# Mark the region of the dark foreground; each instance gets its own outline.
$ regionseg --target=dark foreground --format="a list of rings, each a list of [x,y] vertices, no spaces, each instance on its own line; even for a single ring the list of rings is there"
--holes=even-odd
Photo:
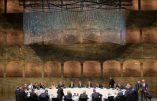
[[[7,100],[0,100],[1,101],[16,101],[13,99],[9,99]],[[150,101],[157,101],[157,98],[154,98]],[[147,101],[149,101],[148,99]],[[140,101],[140,100],[139,99],[139,101]]]

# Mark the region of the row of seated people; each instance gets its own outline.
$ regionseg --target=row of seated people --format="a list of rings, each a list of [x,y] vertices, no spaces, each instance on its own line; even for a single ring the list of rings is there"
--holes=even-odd
[[[102,83],[98,83],[97,85],[93,85],[91,81],[88,81],[86,85],[84,84],[83,84],[80,80],[76,86],[75,84],[72,80],[72,82],[66,86],[61,82],[60,81],[58,85],[52,85],[52,87],[56,87],[57,88],[61,87],[66,88],[76,88],[74,87],[81,88],[96,88],[94,87],[103,88],[104,87]],[[31,82],[29,85],[25,84],[26,88],[28,86],[29,89],[42,89],[40,88],[44,89],[47,87],[42,83],[39,84],[35,83],[34,86]],[[110,83],[109,86],[110,88],[114,88],[114,83]]]
[[[116,84],[116,86],[113,85],[110,81],[115,81],[113,80],[109,80],[109,86],[109,87],[118,89],[119,91],[119,92],[116,98],[112,97],[114,96],[108,96],[110,97],[106,100],[113,101],[138,101],[139,99],[139,92],[141,96],[141,101],[147,101],[148,98],[151,101],[151,99],[152,95],[148,92],[148,86],[145,82],[145,80],[135,82],[135,86],[131,86],[129,83],[125,86],[119,85],[121,84]],[[46,89],[44,93],[41,93],[38,97],[37,95],[34,91],[34,89],[38,89],[38,87],[43,89],[47,87],[41,83],[39,84],[41,85],[31,85],[33,84],[27,85],[25,83],[24,87],[17,87],[16,92],[16,101],[28,101],[26,100],[33,101],[48,101],[49,99],[48,91]],[[72,100],[72,96],[76,96],[74,95],[73,95],[69,92],[67,92],[67,96],[66,94],[65,96],[63,91],[64,89],[64,84],[61,82],[60,82],[57,87],[58,91],[57,92],[57,99],[60,101],[62,101],[63,96],[65,101],[66,99],[71,100]],[[85,90],[83,93],[79,95],[81,99],[82,98],[85,98],[87,101],[88,97]],[[27,95],[25,91],[27,89],[32,89],[32,92],[31,92],[29,97],[25,96]],[[93,91],[94,95],[102,95],[94,89]],[[73,83],[73,82],[69,84],[69,87],[71,87]],[[100,99],[98,100],[101,100],[100,96],[94,97],[98,99],[99,97]],[[90,81],[88,81],[88,84],[92,85]],[[92,95],[92,100],[94,100],[94,98]],[[46,100],[41,100],[41,99],[45,99]],[[100,89],[102,87],[101,85]],[[80,81],[79,84],[81,83]],[[110,85],[111,83],[112,85]],[[81,87],[83,87],[82,85]],[[90,87],[92,87],[91,85]],[[32,100],[33,99],[35,100]]]
[[[91,88],[96,87],[101,88],[105,87],[100,81],[97,85],[93,85],[91,81],[90,80],[86,83],[88,84],[84,84],[80,81],[78,81],[78,84],[74,85],[76,84],[72,81],[69,85],[65,86],[63,82],[61,80],[58,84],[58,85],[53,84],[52,86],[57,88],[62,87],[67,88],[65,87],[72,88],[76,87],[81,88],[86,87],[87,88]],[[34,89],[42,89],[40,88],[44,89],[47,87],[41,82],[42,83],[37,84],[39,83],[32,84],[31,82],[29,85],[25,84],[24,86],[25,88]],[[115,82],[113,78],[111,76],[108,83],[109,84],[108,87],[110,88],[114,88],[115,86]]]

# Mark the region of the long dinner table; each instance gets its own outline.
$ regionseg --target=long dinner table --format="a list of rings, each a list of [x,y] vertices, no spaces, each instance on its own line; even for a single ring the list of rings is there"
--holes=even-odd
[[[65,95],[70,91],[73,96],[72,95],[72,100],[75,101],[79,101],[79,95],[83,93],[83,91],[86,91],[86,93],[88,96],[88,101],[92,101],[92,96],[91,96],[93,92],[93,89],[94,89],[101,94],[102,94],[102,101],[105,99],[108,99],[109,96],[116,97],[118,95],[119,91],[116,89],[115,89],[101,88],[103,89],[99,88],[64,88],[63,91]],[[48,90],[48,94],[50,98],[50,101],[52,101],[52,98],[57,98],[57,89],[55,88],[48,88],[44,89],[35,89],[35,92],[38,96],[42,93],[46,91],[44,90]],[[27,93],[29,98],[29,91]]]

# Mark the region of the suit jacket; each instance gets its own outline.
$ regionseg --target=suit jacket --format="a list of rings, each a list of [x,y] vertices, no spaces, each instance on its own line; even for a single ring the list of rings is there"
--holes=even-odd
[[[87,84],[87,88],[92,87],[93,87],[92,83],[89,84],[91,85]]]
[[[147,90],[148,86],[145,82],[145,84],[144,86],[142,82],[141,84],[141,90],[143,91]]]
[[[83,94],[80,94],[79,98],[88,98],[88,95],[85,93],[81,93]]]
[[[57,88],[58,86],[58,88],[63,87],[64,87],[64,84],[58,84]]]
[[[114,88],[115,81],[113,79],[109,79],[109,88]]]
[[[131,95],[133,92],[134,91],[130,88],[128,88],[127,90],[126,88],[125,96]]]
[[[74,88],[76,86],[74,84],[72,85],[73,84],[69,84],[69,88]]]
[[[140,88],[140,84],[138,83],[136,83],[134,87],[135,91],[138,92]]]
[[[72,99],[72,95],[73,94],[69,93],[65,96],[64,95],[64,99]]]
[[[61,88],[60,87],[57,91],[57,98],[62,99],[62,98],[64,95],[63,89]]]
[[[103,88],[103,85],[102,84],[98,84],[98,88]]]
[[[92,98],[93,100],[97,98],[101,98],[103,96],[99,93],[97,92],[93,92],[95,93],[92,93]]]
[[[80,88],[84,87],[82,83],[81,85],[79,84],[78,83],[78,88]]]
[[[30,93],[30,99],[29,97],[30,101],[38,101],[38,97],[36,93]]]

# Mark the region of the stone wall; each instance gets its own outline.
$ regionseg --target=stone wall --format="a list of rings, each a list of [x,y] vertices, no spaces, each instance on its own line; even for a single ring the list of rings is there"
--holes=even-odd
[[[147,59],[139,61],[140,60],[130,59],[125,59],[127,60],[123,61],[110,60],[102,62],[100,61],[87,60],[83,62],[75,61],[70,61],[61,62],[57,61],[39,62],[33,62],[15,61],[1,62],[0,65],[0,76],[1,78],[10,77],[19,77],[32,78],[36,77],[40,78],[41,77],[53,77],[60,77],[79,78],[83,77],[87,78],[91,78],[96,77],[100,78],[112,76],[115,77],[157,77],[157,60],[153,59]]]

